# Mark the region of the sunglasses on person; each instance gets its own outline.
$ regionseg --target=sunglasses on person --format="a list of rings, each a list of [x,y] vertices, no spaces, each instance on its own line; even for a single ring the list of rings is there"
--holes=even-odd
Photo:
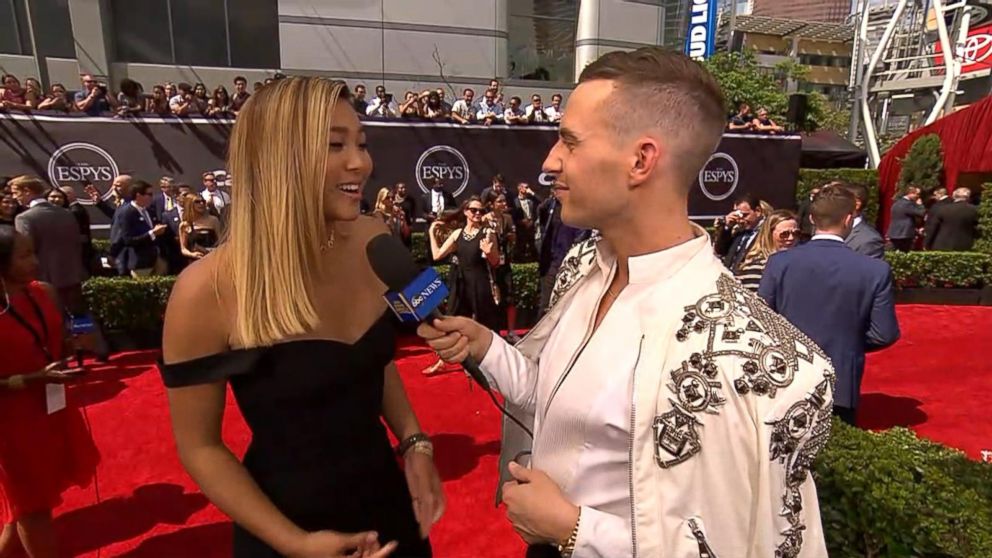
[[[779,240],[787,240],[793,238],[798,238],[801,231],[794,229],[790,230],[781,231],[778,235]]]
[[[466,210],[476,215],[483,214],[487,213],[485,212],[487,211],[483,208],[470,207]]]

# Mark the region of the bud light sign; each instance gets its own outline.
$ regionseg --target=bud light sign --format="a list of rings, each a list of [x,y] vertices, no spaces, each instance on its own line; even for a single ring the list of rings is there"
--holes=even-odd
[[[715,44],[717,6],[715,0],[692,0],[686,39],[685,52],[689,57],[695,60],[700,60],[708,58],[714,53]]]
[[[399,293],[386,293],[385,298],[390,307],[401,321],[405,323],[417,323],[425,319],[441,304],[448,294],[448,290],[442,279],[432,267],[428,267]]]

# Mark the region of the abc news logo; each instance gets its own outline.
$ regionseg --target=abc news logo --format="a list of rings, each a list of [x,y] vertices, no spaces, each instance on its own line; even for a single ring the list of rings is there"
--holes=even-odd
[[[415,309],[420,306],[435,292],[440,288],[442,283],[440,278],[436,278],[428,285],[422,291],[412,298],[411,302]]]

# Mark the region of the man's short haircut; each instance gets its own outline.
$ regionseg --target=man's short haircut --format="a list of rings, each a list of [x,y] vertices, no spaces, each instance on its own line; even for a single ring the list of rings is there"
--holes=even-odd
[[[859,201],[863,206],[867,204],[869,195],[867,187],[862,184],[854,184],[843,182],[838,182],[838,184],[846,188],[850,191],[857,201]]]
[[[25,190],[35,195],[40,195],[45,193],[50,189],[46,183],[36,176],[30,175],[22,175],[12,178],[7,185],[12,188],[16,186],[20,189]]]
[[[556,99],[554,98],[563,99],[563,97],[560,93],[556,93],[551,96],[552,100]]]
[[[971,189],[964,187],[959,187],[954,190],[952,196],[954,200],[969,200],[971,197]]]
[[[810,206],[810,212],[813,222],[817,229],[824,230],[833,229],[843,224],[846,218],[855,212],[855,197],[851,190],[839,185],[831,184],[824,187],[813,199]]]
[[[135,180],[132,184],[130,189],[130,193],[132,198],[138,195],[145,195],[149,194],[152,190],[152,185],[142,180]]]
[[[215,173],[210,171],[203,172],[201,178],[208,178],[216,179],[216,177]]]
[[[233,82],[236,83],[241,82],[247,85],[247,79],[243,76],[238,75],[234,78]]]
[[[472,92],[474,96],[474,90],[471,88],[465,88],[463,91],[463,96],[465,93]]]
[[[582,83],[595,80],[608,80],[614,82],[615,87],[609,99],[603,103],[604,116],[612,125],[617,136],[625,140],[651,129],[658,131],[672,151],[665,156],[687,190],[693,184],[693,180],[715,149],[721,139],[726,120],[724,98],[719,85],[708,71],[700,64],[681,53],[659,47],[643,47],[631,52],[616,51],[606,54],[590,64],[582,71],[578,81]]]
[[[941,187],[934,190],[933,193],[934,196],[946,196],[948,195],[948,191],[945,187]]]
[[[493,182],[498,182],[502,183],[504,182],[504,178],[502,174],[497,173],[497,174],[493,176],[492,181]]]
[[[512,101],[516,101],[519,104],[523,103],[522,102],[521,98],[517,96],[514,96],[510,99],[512,103]]]
[[[752,193],[746,193],[737,197],[734,202],[734,207],[735,207],[743,203],[748,203],[752,211],[762,211],[762,201],[760,197]]]
[[[180,91],[187,92],[191,92],[193,88],[189,83],[182,82],[177,85],[177,89]]]

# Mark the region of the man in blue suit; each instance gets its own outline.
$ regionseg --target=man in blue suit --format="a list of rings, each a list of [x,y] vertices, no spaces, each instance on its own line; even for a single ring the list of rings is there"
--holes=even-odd
[[[898,340],[900,333],[895,313],[891,270],[887,262],[857,253],[843,242],[853,227],[856,200],[850,190],[840,185],[828,185],[823,188],[811,203],[811,217],[816,231],[811,241],[794,249],[776,253],[769,258],[758,292],[771,308],[786,318],[822,348],[832,361],[837,376],[834,394],[834,411],[841,419],[854,425],[865,361],[865,353],[888,347]]]
[[[111,232],[111,255],[116,258],[118,270],[121,275],[130,275],[134,277],[141,277],[163,274],[166,270],[165,262],[160,258],[157,241],[168,229],[167,225],[155,222],[150,211],[154,195],[151,184],[139,180],[134,182],[132,188],[132,200],[118,209],[115,214]]]

